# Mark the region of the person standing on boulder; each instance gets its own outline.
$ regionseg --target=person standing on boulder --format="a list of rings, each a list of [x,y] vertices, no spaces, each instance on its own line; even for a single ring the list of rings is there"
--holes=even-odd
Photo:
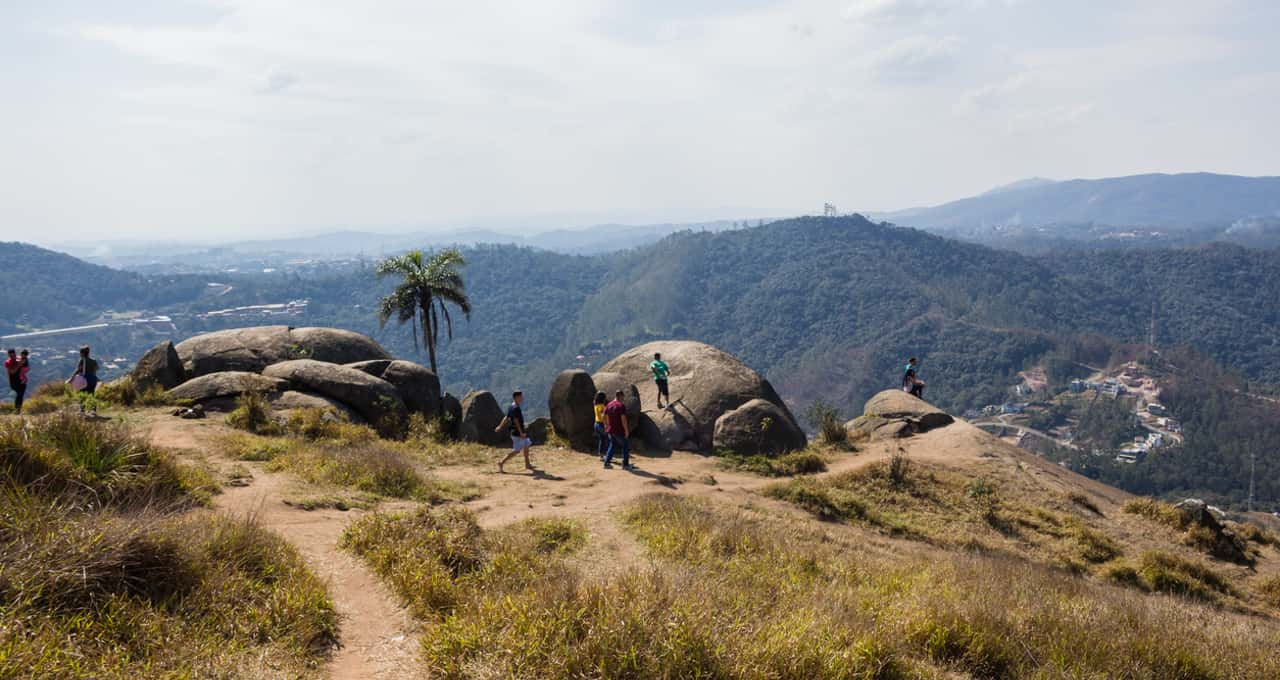
[[[617,450],[621,452],[623,469],[628,470],[634,469],[630,463],[629,428],[627,409],[624,402],[624,393],[621,389],[615,392],[615,399],[605,407],[604,412],[606,419],[606,429],[610,441],[603,465],[606,470],[612,468],[612,460]]]
[[[504,426],[508,426],[512,441],[512,451],[498,464],[499,472],[504,473],[503,465],[518,453],[523,453],[525,468],[529,470],[533,469],[529,457],[532,441],[528,436],[521,406],[523,401],[523,392],[515,391],[512,396],[512,403],[503,420],[495,430],[500,432]]]
[[[657,408],[663,408],[663,398],[665,397],[667,401],[667,407],[670,407],[670,400],[668,379],[669,375],[669,366],[661,358],[661,353],[654,353],[654,359],[650,365],[657,391]]]
[[[923,399],[923,390],[925,386],[925,382],[919,379],[919,364],[917,358],[911,357],[906,365],[904,369],[903,382],[903,390],[918,398]]]
[[[609,436],[606,431],[605,426],[605,411],[607,404],[607,396],[602,390],[596,393],[593,406],[594,414],[593,430],[597,441],[597,450],[599,458],[603,463],[609,444]]]
[[[10,348],[7,353],[8,355],[4,363],[8,376],[10,386],[14,393],[14,409],[16,414],[21,414],[26,386],[22,360],[18,357],[16,349]]]

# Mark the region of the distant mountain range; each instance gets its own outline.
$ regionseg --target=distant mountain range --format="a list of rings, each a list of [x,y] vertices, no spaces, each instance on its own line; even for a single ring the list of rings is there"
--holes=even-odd
[[[1280,246],[1280,177],[1248,177],[1202,173],[1181,174],[1151,174],[1103,179],[1056,181],[1034,177],[977,195],[938,206],[872,214],[877,219],[1016,250],[1041,252],[1066,247],[1116,248],[1185,245],[1217,241],[1264,247]]]
[[[625,250],[655,242],[673,233],[684,231],[721,231],[760,223],[759,219],[738,221],[726,220],[686,223],[666,223],[642,225],[605,224],[584,228],[529,232],[474,229],[396,233],[348,230],[273,239],[237,241],[218,244],[130,241],[58,244],[57,249],[96,264],[141,271],[186,271],[220,269],[251,259],[257,259],[266,264],[285,259],[308,258],[328,260],[363,257],[376,258],[414,248],[464,247],[482,244],[512,244],[572,255],[588,255]]]

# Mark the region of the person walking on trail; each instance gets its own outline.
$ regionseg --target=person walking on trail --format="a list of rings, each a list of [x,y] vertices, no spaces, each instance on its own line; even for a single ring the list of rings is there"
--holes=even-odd
[[[598,391],[595,396],[593,405],[594,415],[594,419],[593,428],[597,443],[597,452],[600,459],[603,463],[609,444],[609,437],[605,429],[605,423],[606,419],[605,412],[608,400],[606,394],[602,391]]]
[[[96,402],[92,398],[99,383],[98,372],[98,362],[90,356],[91,349],[88,345],[80,348],[80,357],[75,371],[67,381],[78,394],[80,398],[81,413],[85,412],[87,403],[92,414],[97,415]]]
[[[533,471],[529,456],[532,442],[528,435],[522,410],[523,395],[522,391],[515,391],[512,396],[512,402],[503,420],[494,431],[499,433],[504,427],[508,427],[512,442],[512,451],[498,463],[499,473],[505,473],[504,464],[518,453],[523,453],[525,468]]]
[[[15,413],[21,415],[27,383],[26,375],[29,369],[23,366],[27,351],[24,351],[22,359],[18,355],[16,350],[11,348],[4,363],[11,388],[14,393],[14,407]]]
[[[905,367],[903,377],[903,390],[918,398],[923,399],[923,390],[925,386],[925,382],[919,379],[919,363],[916,357],[911,357]]]
[[[650,365],[657,391],[657,408],[663,408],[663,399],[665,398],[667,402],[667,407],[670,407],[670,400],[668,379],[670,370],[668,364],[663,361],[660,353],[654,353],[654,359]]]
[[[615,399],[605,407],[604,412],[606,419],[606,431],[609,436],[609,446],[602,466],[606,469],[611,469],[615,452],[621,452],[623,470],[630,470],[634,469],[630,462],[629,429],[627,409],[624,402],[624,391],[618,390],[615,394]]]

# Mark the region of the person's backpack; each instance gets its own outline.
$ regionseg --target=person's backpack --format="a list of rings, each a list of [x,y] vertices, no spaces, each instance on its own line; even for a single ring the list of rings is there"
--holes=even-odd
[[[99,365],[97,361],[91,357],[87,357],[85,363],[85,374],[96,376],[98,372]]]

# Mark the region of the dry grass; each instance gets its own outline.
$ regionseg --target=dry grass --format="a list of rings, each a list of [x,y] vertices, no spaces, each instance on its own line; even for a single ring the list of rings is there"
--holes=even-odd
[[[825,534],[671,495],[650,495],[628,506],[621,518],[656,562],[604,577],[571,554],[580,534],[572,524],[536,520],[492,531],[481,530],[463,509],[425,511],[412,515],[371,515],[353,525],[343,542],[392,584],[419,617],[431,622],[422,639],[428,669],[440,677],[621,678],[1025,678],[1262,678],[1280,674],[1280,661],[1271,652],[1278,629],[1173,598],[1156,598],[1074,578],[1018,560],[972,556],[881,556],[859,544],[844,544]]]
[[[1148,591],[1175,594],[1212,602],[1219,602],[1222,595],[1235,596],[1239,594],[1227,578],[1200,562],[1190,560],[1162,551],[1148,551],[1143,554],[1136,565],[1118,564],[1110,566],[1105,575],[1115,582]]]
[[[229,519],[191,508],[200,504],[214,488],[213,479],[174,462],[120,425],[64,414],[0,423],[0,456],[4,470],[0,493],[0,678],[46,678],[228,677],[238,673],[253,677],[298,677],[317,665],[335,637],[336,617],[322,585],[306,568],[292,546],[248,520]]]
[[[1113,560],[1123,552],[1118,543],[1074,514],[1026,504],[1018,492],[1004,494],[996,481],[983,476],[972,478],[896,455],[888,461],[873,464],[856,471],[822,478],[790,480],[766,488],[766,495],[793,503],[824,520],[853,523],[890,535],[952,548],[989,550],[994,548],[1079,572],[1091,571],[1091,566]]]
[[[1230,529],[1220,532],[1192,522],[1179,510],[1170,504],[1150,498],[1130,499],[1122,508],[1127,513],[1134,514],[1168,527],[1176,532],[1182,532],[1180,538],[1183,544],[1219,559],[1245,565],[1255,564],[1258,552],[1243,536]],[[1250,534],[1265,539],[1265,534],[1260,531]]]
[[[1280,575],[1275,575],[1263,581],[1258,585],[1257,589],[1263,600],[1272,607],[1280,608]]]
[[[3,470],[3,479],[22,488],[28,493],[56,499],[61,503],[94,508],[109,507],[184,506],[205,501],[218,488],[216,483],[206,472],[178,464],[166,453],[155,449],[125,426],[114,422],[87,419],[62,410],[46,416],[0,422],[0,466]]]
[[[118,380],[103,384],[95,391],[99,402],[127,407],[140,406],[154,407],[173,405],[173,401],[161,385],[152,383],[140,388],[129,375]]]

